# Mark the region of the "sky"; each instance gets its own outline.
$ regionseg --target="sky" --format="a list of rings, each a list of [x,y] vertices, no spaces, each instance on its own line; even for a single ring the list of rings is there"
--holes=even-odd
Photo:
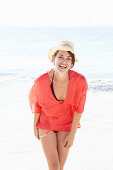
[[[92,27],[92,26],[96,27],[101,26],[113,26],[113,18],[112,20],[113,12],[112,8],[113,6],[113,0],[0,0],[0,27],[40,27],[38,26],[45,27],[54,27],[58,26],[62,27],[62,26],[66,27],[71,26],[69,27],[84,26],[88,26]]]

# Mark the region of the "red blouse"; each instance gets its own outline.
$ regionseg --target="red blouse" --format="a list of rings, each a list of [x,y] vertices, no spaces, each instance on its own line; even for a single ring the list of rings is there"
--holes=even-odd
[[[34,114],[36,114],[40,113],[40,117],[38,122],[37,124],[37,128],[46,129],[46,130],[65,131],[70,131],[71,129],[73,118],[73,114],[75,110],[77,113],[81,113],[84,111],[84,107],[86,99],[86,94],[88,87],[87,81],[86,80],[84,76],[72,70],[69,70],[69,79],[70,77],[66,99],[65,98],[64,102],[58,101],[54,97],[50,87],[49,78],[49,71],[37,78],[34,82],[34,84],[31,89],[29,95],[29,101],[31,109]],[[80,127],[80,124],[77,126]]]

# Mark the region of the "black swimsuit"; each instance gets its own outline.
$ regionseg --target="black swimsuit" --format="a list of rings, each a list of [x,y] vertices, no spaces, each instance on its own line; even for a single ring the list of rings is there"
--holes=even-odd
[[[53,94],[56,100],[59,101],[65,101],[63,100],[58,100],[55,94],[53,85],[54,73],[53,71],[53,74],[52,81],[50,86]]]
[[[63,100],[58,100],[55,94],[53,85],[54,73],[53,71],[53,74],[52,81],[50,86],[53,94],[56,100],[59,101],[65,101]],[[58,131],[54,131],[56,135],[58,132]]]

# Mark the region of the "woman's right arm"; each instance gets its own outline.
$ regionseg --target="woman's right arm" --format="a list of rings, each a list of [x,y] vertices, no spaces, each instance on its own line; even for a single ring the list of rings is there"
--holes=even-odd
[[[40,140],[39,133],[39,129],[37,129],[37,123],[39,119],[40,115],[40,113],[36,114],[34,114],[34,122],[33,126],[34,130],[34,134],[37,139]]]
[[[29,97],[29,102],[31,109],[31,110],[34,115],[34,123],[33,124],[34,134],[38,140],[40,140],[39,135],[39,130],[37,128],[37,123],[38,123],[41,111],[41,106],[39,104],[38,100],[39,92],[38,94],[39,88],[39,83],[37,82],[36,81],[30,90]]]

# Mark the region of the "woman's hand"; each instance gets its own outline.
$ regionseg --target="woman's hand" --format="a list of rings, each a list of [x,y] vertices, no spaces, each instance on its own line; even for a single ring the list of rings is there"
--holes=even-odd
[[[71,133],[65,138],[64,143],[64,147],[66,148],[70,148],[73,144],[74,138],[75,136],[76,135]]]
[[[78,113],[75,111],[73,116],[73,120],[71,130],[69,134],[65,139],[64,142],[64,147],[67,148],[71,147],[73,144],[74,138],[77,130],[78,124],[80,121],[80,120],[82,113]]]
[[[34,126],[34,134],[37,139],[40,140],[39,133],[39,128],[38,130],[36,126]]]

